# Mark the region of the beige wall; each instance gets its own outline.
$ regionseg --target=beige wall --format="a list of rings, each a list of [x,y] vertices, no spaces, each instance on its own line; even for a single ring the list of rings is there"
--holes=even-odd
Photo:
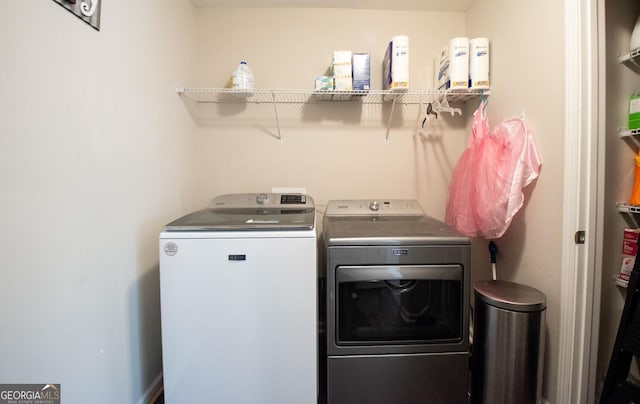
[[[542,162],[540,177],[525,191],[526,198],[524,208],[515,218],[509,230],[497,243],[499,251],[497,265],[499,278],[525,284],[537,288],[545,294],[547,299],[547,323],[543,397],[551,403],[555,403],[558,361],[560,302],[562,211],[563,174],[564,170],[564,18],[561,5],[553,0],[537,2],[516,2],[508,0],[480,0],[466,15],[469,36],[485,35],[492,39],[492,94],[490,98],[489,116],[494,125],[503,119],[525,112],[526,121],[533,134]],[[489,260],[486,241],[475,240],[473,279],[486,279],[490,277],[488,266]]]
[[[330,63],[332,50],[344,48],[371,53],[373,86],[380,89],[380,66],[386,42],[395,34],[410,35],[412,88],[429,87],[432,58],[448,39],[457,36],[488,36],[492,42],[492,91],[488,114],[494,124],[525,111],[527,122],[534,134],[543,163],[541,176],[527,191],[526,207],[515,219],[510,230],[497,242],[500,250],[498,269],[500,278],[528,284],[544,292],[548,300],[545,365],[544,396],[552,403],[556,390],[560,291],[564,107],[563,16],[553,0],[528,4],[503,0],[481,0],[468,13],[396,12],[366,10],[252,9],[201,10],[198,14],[200,82],[202,86],[224,86],[229,75],[240,60],[246,60],[256,76],[257,88],[310,88],[314,75],[322,73]],[[393,122],[389,143],[384,141],[387,106],[286,106],[280,111],[283,139],[280,143],[271,134],[275,127],[271,105],[247,106],[245,111],[212,104],[197,112],[199,145],[199,200],[203,206],[215,194],[226,192],[255,192],[277,186],[305,186],[321,207],[330,199],[384,197],[417,198],[430,215],[443,219],[448,185],[454,167],[465,146],[469,131],[470,113],[478,106],[475,100],[467,103],[465,116],[438,120],[438,127],[422,136],[416,127],[417,108],[405,107]],[[489,259],[486,240],[474,240],[473,281],[490,278]],[[326,21],[332,21],[335,28],[329,29]]]
[[[157,237],[163,224],[194,207],[193,121],[174,92],[175,84],[190,81],[194,75],[195,41],[194,10],[189,1],[104,1],[99,33],[52,1],[23,1],[0,3],[0,48],[2,56],[0,138],[1,246],[0,317],[3,323],[0,338],[0,381],[4,383],[60,383],[64,403],[136,403],[161,372]]]
[[[200,110],[201,124],[198,129],[199,146],[199,198],[203,206],[216,194],[227,192],[256,192],[278,187],[306,187],[321,209],[328,200],[340,198],[417,198],[431,215],[444,218],[446,192],[450,175],[466,141],[465,118],[443,117],[420,137],[416,130],[417,121],[422,119],[417,106],[397,108],[391,123],[389,141],[385,143],[386,125],[390,110],[389,105],[282,105],[277,108],[283,138],[280,142],[272,136],[275,130],[273,106],[268,105],[247,105],[245,110],[236,110],[234,106],[207,105]],[[431,85],[433,72],[433,59],[449,38],[464,35],[465,19],[463,13],[398,12],[365,10],[311,9],[205,9],[198,12],[200,84],[223,87],[240,60],[246,60],[255,74],[256,88],[312,89],[314,76],[324,74],[330,64],[334,48],[371,53],[372,88],[381,89],[381,65],[386,45],[393,35],[404,34],[410,37],[411,88],[420,89]],[[469,108],[474,108],[478,101],[471,101]]]
[[[637,17],[640,12],[640,4],[633,0],[606,1],[606,41],[603,54],[606,66],[606,98],[605,133],[601,134],[605,139],[606,157],[604,192],[605,198],[604,242],[603,249],[601,314],[600,338],[597,376],[599,393],[606,374],[627,291],[615,285],[611,278],[619,272],[621,264],[622,235],[624,227],[636,227],[628,216],[617,213],[615,206],[617,202],[628,202],[631,192],[634,176],[634,156],[638,149],[637,144],[619,139],[617,129],[627,125],[628,98],[631,94],[640,90],[640,76],[625,66],[618,63],[617,59],[618,55],[628,53],[631,34]]]
[[[326,71],[334,48],[371,53],[373,88],[380,88],[380,66],[386,42],[397,33],[411,37],[411,88],[428,88],[432,78],[432,59],[448,39],[461,35],[490,37],[492,41],[492,91],[488,114],[494,123],[525,110],[543,161],[541,178],[527,190],[527,204],[499,244],[499,278],[518,281],[541,289],[549,300],[544,395],[553,404],[557,364],[563,152],[563,21],[556,2],[517,3],[506,0],[481,0],[467,13],[404,12],[322,9],[258,9],[194,10],[188,1],[104,3],[101,32],[96,32],[52,2],[4,2],[0,14],[0,45],[3,53],[2,98],[0,181],[3,189],[0,267],[7,271],[0,285],[0,318],[12,327],[0,337],[3,348],[0,378],[7,382],[54,380],[63,384],[65,401],[81,402],[94,391],[108,391],[94,402],[136,402],[160,371],[157,260],[157,234],[163,224],[185,212],[204,206],[217,193],[268,191],[272,186],[305,187],[322,209],[329,199],[378,197],[417,198],[430,216],[443,218],[449,179],[469,135],[469,116],[478,101],[468,102],[464,117],[442,117],[429,130],[419,130],[420,114],[416,106],[402,107],[392,119],[389,141],[385,142],[389,105],[279,105],[282,142],[274,138],[275,123],[272,105],[225,106],[205,105],[191,111],[173,91],[175,86],[223,87],[240,60],[248,60],[260,88],[311,88],[313,77]],[[474,280],[487,279],[490,274],[485,240],[474,241]]]

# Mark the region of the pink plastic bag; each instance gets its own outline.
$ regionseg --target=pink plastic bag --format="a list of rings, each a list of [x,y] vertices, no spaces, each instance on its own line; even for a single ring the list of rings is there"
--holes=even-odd
[[[449,193],[446,210],[445,221],[462,233],[470,237],[474,237],[478,235],[478,228],[473,210],[473,206],[475,198],[475,173],[476,165],[473,160],[481,143],[488,136],[490,131],[488,119],[484,112],[485,103],[481,103],[473,115],[472,132],[466,148],[463,152],[455,168],[449,188]]]
[[[480,235],[487,239],[499,238],[503,235],[524,202],[523,188],[532,182],[539,174],[540,160],[532,137],[522,118],[512,118],[504,121],[490,132],[488,120],[484,113],[485,104],[483,101],[474,115],[472,135],[466,150],[455,168],[450,186],[445,221],[467,236],[472,237]]]

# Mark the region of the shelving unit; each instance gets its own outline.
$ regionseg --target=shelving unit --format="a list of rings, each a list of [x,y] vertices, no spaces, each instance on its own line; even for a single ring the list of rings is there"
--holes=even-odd
[[[613,278],[614,283],[618,286],[623,288],[627,288],[628,286],[628,281],[626,281],[620,278],[619,275],[614,275]]]
[[[640,47],[626,54],[622,54],[618,56],[619,63],[624,64],[628,67],[636,72],[640,72]]]
[[[619,63],[625,65],[637,73],[640,73],[640,48],[639,48],[632,51],[627,54],[621,55],[618,58]],[[640,206],[632,206],[628,204],[619,202],[617,205],[618,212],[628,214],[631,218],[633,223],[637,226],[637,221],[634,215],[636,214],[640,214]],[[618,136],[622,139],[627,138],[631,138],[640,134],[640,129],[618,128]]]
[[[618,56],[618,60],[620,64],[623,64],[635,72],[640,74],[640,47],[626,54]],[[620,138],[625,138],[640,135],[640,129],[636,129],[620,128],[618,132]]]
[[[319,91],[300,89],[254,89],[251,93],[241,92],[228,88],[187,88],[179,87],[175,90],[180,96],[196,103],[240,103],[273,104],[275,118],[279,140],[281,136],[277,108],[277,104],[306,104],[310,103],[319,104],[347,103],[358,104],[377,104],[390,103],[391,107],[386,134],[386,140],[388,140],[391,118],[393,116],[396,104],[405,105],[415,105],[439,101],[446,101],[455,104],[463,103],[469,100],[490,94],[490,90],[465,90],[461,91],[437,90],[409,90],[405,92],[396,92],[383,90],[357,91]]]
[[[490,94],[489,90],[448,91],[442,90],[409,90],[405,92],[395,92],[384,90],[356,91],[318,91],[302,89],[254,89],[251,95],[228,88],[177,88],[176,91],[179,95],[188,97],[195,102],[202,103],[275,103],[279,104],[294,103],[349,103],[378,104],[396,101],[399,104],[419,104],[446,97],[448,102],[457,103],[464,102],[477,97]]]
[[[628,224],[635,227],[639,225],[638,220],[640,212],[640,206],[632,205],[622,202],[618,202],[616,205],[617,212],[623,214]],[[624,65],[640,75],[640,47],[626,54],[618,56],[618,62]],[[640,129],[618,128],[618,135],[620,139],[628,139],[638,135],[640,135]],[[613,282],[618,286],[624,288],[628,288],[628,281],[623,280],[616,274],[613,278]]]
[[[618,134],[620,138],[631,137],[633,136],[640,135],[640,129],[633,129],[619,128],[618,130]]]
[[[620,64],[623,64],[635,71],[635,72],[640,73],[640,48],[623,55],[618,56],[618,60]],[[619,201],[616,206],[618,212],[629,215],[633,219],[633,223],[637,224],[634,215],[636,214],[640,214],[640,206],[633,206]],[[618,128],[618,136],[621,138],[629,138],[635,136],[640,135],[640,129],[636,129]]]
[[[639,227],[640,225],[638,219],[640,219],[640,206],[631,205],[625,202],[617,202],[616,207],[617,212],[623,215],[625,220],[628,226],[633,227]]]
[[[620,202],[619,201],[616,205],[617,211],[621,213],[634,214],[640,214],[640,206],[630,205],[626,203]]]

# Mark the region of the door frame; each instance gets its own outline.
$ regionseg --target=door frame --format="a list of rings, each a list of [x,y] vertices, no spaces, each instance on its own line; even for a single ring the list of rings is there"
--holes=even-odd
[[[563,213],[563,235],[561,287],[563,292],[561,296],[559,361],[556,399],[557,403],[592,403],[596,401],[595,393],[598,345],[601,281],[602,277],[602,234],[604,191],[604,144],[600,135],[604,130],[604,51],[604,5],[603,0],[564,0],[565,36],[565,133]],[[585,231],[584,245],[575,241],[576,231]]]

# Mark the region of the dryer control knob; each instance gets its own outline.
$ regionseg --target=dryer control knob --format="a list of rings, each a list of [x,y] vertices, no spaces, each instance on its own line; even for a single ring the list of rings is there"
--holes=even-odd
[[[268,195],[265,193],[261,193],[257,195],[256,199],[256,203],[260,205],[265,205],[269,200]]]
[[[378,201],[371,201],[369,204],[369,209],[373,211],[378,211],[379,209],[379,205]]]

